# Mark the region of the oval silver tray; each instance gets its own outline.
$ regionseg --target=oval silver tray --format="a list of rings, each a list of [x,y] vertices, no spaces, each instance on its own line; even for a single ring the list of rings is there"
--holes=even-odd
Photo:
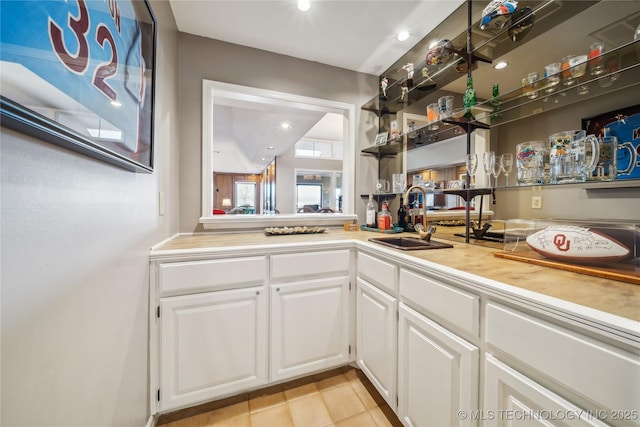
[[[269,227],[264,229],[265,235],[280,235],[303,234],[307,234],[322,233],[327,229],[323,227],[294,226],[296,227]]]

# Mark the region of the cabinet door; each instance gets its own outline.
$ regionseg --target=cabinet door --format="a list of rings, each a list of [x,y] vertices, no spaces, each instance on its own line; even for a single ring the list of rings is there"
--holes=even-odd
[[[271,380],[276,381],[302,375],[347,363],[349,359],[349,280],[347,275],[329,278],[275,285],[271,286]]]
[[[484,426],[605,426],[598,419],[598,412],[592,413],[579,408],[536,383],[530,379],[499,361],[487,353],[484,364],[484,374],[483,411],[477,415],[484,421]],[[472,418],[474,414],[466,414]]]
[[[160,409],[165,410],[192,405],[260,385],[266,383],[267,351],[267,317],[266,294],[264,286],[244,289],[162,298],[160,303],[161,313],[161,372]]]
[[[358,277],[356,304],[357,361],[358,365],[391,407],[395,409],[396,405],[397,359],[397,300],[368,283],[362,279]]]
[[[439,325],[401,303],[399,310],[398,382],[398,415],[405,426],[462,426],[477,425],[477,421],[459,415],[478,410],[478,380],[479,349]]]

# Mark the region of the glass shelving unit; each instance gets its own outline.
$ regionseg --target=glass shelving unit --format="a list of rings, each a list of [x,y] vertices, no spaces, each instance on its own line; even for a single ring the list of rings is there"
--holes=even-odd
[[[441,90],[450,90],[451,85],[479,72],[479,64],[489,63],[520,48],[524,44],[512,41],[508,28],[479,30],[479,23],[482,11],[489,1],[468,1],[464,4],[381,75],[389,80],[385,98],[381,94],[367,102],[361,109],[373,112],[380,118],[394,115],[415,103],[436,100]],[[501,87],[499,99],[482,99],[475,108],[484,112],[469,120],[454,117],[414,129],[403,136],[405,143],[391,142],[387,145],[367,148],[362,153],[374,155],[380,159],[460,135],[467,133],[467,154],[470,149],[470,134],[479,128],[489,129],[589,100],[595,100],[616,92],[640,87],[640,40],[632,40],[633,36],[616,44],[607,44],[607,50],[596,59],[606,64],[604,73],[592,77],[588,61],[585,73],[566,86],[563,80],[552,88],[548,77],[541,77],[532,84],[538,96],[531,99],[520,85],[509,84]],[[538,37],[548,37],[563,32],[567,21],[579,16],[592,16],[607,7],[607,3],[599,1],[562,1],[552,0],[530,1],[522,0],[517,7],[530,7],[535,16],[535,23],[525,38],[525,43]],[[431,40],[450,38],[454,48],[452,58],[447,64],[427,65],[424,58]],[[495,188],[459,190],[470,193],[458,194],[468,201],[477,195],[494,193]],[[402,68],[408,61],[414,64],[413,84],[408,84],[406,72]],[[613,19],[602,21],[602,28],[589,28],[587,33],[620,24]],[[467,208],[467,243],[469,236],[469,208]],[[478,82],[474,77],[474,84],[487,85],[487,81]],[[622,186],[638,186],[639,181]],[[542,63],[534,66],[541,69],[546,64]],[[572,68],[560,71],[569,74]],[[402,86],[407,88],[403,96]],[[597,187],[597,182],[588,187]]]

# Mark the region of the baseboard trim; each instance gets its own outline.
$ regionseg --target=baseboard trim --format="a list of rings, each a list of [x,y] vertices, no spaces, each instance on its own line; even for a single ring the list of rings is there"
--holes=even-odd
[[[145,427],[154,427],[156,426],[157,416],[153,415],[149,417]]]

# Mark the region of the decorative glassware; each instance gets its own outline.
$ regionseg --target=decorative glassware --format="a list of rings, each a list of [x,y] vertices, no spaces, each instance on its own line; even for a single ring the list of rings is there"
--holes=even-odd
[[[492,88],[492,97],[489,103],[493,106],[493,111],[490,116],[492,119],[497,120],[502,117],[501,108],[501,101],[499,93],[499,87],[498,83],[495,83]]]
[[[472,77],[467,77],[467,86],[463,96],[463,106],[465,110],[465,117],[472,118],[473,116],[471,112],[471,107],[475,106],[477,102],[477,96],[475,91],[473,87],[473,81]]]
[[[539,78],[538,72],[532,72],[527,75],[527,77],[522,79],[523,93],[530,99],[535,99],[538,97],[538,93],[534,86]]]
[[[498,188],[498,178],[501,172],[502,168],[502,163],[503,159],[502,156],[495,156],[491,173],[495,180],[494,183],[494,188]]]
[[[440,128],[438,123],[440,119],[440,108],[438,103],[432,103],[427,106],[427,121],[429,130],[436,130]]]
[[[514,157],[512,153],[506,153],[501,156],[501,168],[502,172],[505,176],[505,186],[509,185],[508,181],[508,177],[512,170],[513,169]]]
[[[560,81],[560,77],[559,75],[561,63],[551,63],[544,67],[544,76],[546,80],[546,85],[545,92],[549,93],[553,92],[556,88]]]
[[[483,168],[486,175],[487,173],[487,186],[490,187],[491,185],[491,175],[496,161],[495,152],[491,151],[483,152]]]
[[[465,163],[468,176],[469,176],[469,188],[475,188],[474,182],[474,178],[477,170],[478,162],[477,153],[472,153],[466,155]]]
[[[590,45],[588,59],[589,57],[589,68],[591,76],[598,76],[605,72],[604,62],[601,57],[605,50],[605,46],[603,42],[595,42]]]

